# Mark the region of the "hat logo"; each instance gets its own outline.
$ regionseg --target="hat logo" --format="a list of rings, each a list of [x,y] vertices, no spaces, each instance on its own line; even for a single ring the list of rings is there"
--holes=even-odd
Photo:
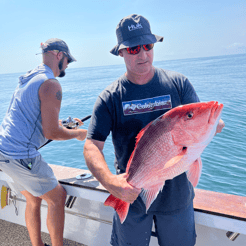
[[[47,48],[47,44],[45,43],[41,43],[41,48],[43,49]]]
[[[132,31],[143,28],[141,24],[142,23],[137,23],[135,27],[133,24],[130,26],[128,26],[129,31]]]

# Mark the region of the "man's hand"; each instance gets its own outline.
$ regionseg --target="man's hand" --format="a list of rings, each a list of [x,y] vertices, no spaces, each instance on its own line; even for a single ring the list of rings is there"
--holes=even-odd
[[[221,133],[223,128],[225,127],[225,124],[223,120],[221,118],[217,126],[215,136],[217,133]]]
[[[76,129],[83,125],[84,124],[79,118],[75,118],[73,119],[79,123],[79,125],[74,129]]]
[[[133,203],[137,198],[141,191],[141,189],[131,186],[127,181],[127,175],[125,172],[124,174],[116,175],[115,176],[114,181],[112,181],[112,186],[108,189],[111,194],[120,199],[128,203]]]
[[[84,146],[84,155],[86,162],[89,169],[99,182],[114,196],[129,203],[133,203],[136,199],[141,191],[142,190],[131,186],[127,181],[127,174],[123,174],[117,175],[112,174],[108,167],[103,155],[104,141],[100,141],[91,139],[87,139]]]
[[[79,129],[75,130],[77,131],[79,135],[75,138],[80,141],[86,140],[85,139],[87,134],[87,130],[83,129]]]

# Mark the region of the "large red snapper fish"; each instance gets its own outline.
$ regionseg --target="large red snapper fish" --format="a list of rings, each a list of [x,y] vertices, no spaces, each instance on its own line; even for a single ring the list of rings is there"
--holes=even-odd
[[[146,213],[156,197],[163,188],[166,180],[169,180],[187,171],[187,176],[194,187],[198,184],[202,169],[202,164],[200,156],[205,148],[210,142],[215,135],[217,126],[220,119],[221,113],[224,105],[214,101],[208,102],[194,103],[176,107],[170,110],[153,121],[140,131],[136,138],[135,148],[131,155],[126,167],[127,178],[127,182],[134,187],[142,189],[140,196],[146,206]],[[122,224],[127,216],[130,204],[111,195],[105,201],[104,205],[113,207],[119,215]]]

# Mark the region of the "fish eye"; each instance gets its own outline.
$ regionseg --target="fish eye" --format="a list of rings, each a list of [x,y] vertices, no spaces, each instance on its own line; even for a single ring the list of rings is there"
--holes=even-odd
[[[189,112],[188,114],[187,112],[187,117],[188,119],[192,119],[193,117],[193,112]]]

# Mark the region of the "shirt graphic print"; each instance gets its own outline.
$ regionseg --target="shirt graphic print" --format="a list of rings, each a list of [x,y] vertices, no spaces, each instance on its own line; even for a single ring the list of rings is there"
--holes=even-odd
[[[157,97],[144,99],[140,100],[136,100],[124,102],[122,102],[123,112],[125,116],[129,115],[146,113],[160,110],[167,109],[171,109],[172,107],[171,96],[169,95],[162,95],[164,96],[159,96]]]

